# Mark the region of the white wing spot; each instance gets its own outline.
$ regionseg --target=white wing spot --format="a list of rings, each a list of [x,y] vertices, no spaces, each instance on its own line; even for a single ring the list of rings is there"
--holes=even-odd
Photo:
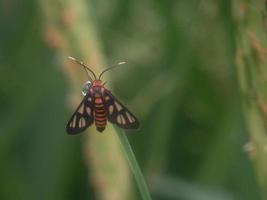
[[[85,126],[85,119],[82,117],[79,121],[79,127],[81,128]]]
[[[114,106],[112,105],[110,105],[108,109],[109,109],[109,114],[111,115],[112,114],[114,110]]]
[[[119,115],[121,116],[122,123],[123,125],[126,124],[126,121],[123,115]]]
[[[76,115],[75,115],[72,121],[73,125],[72,123],[72,126],[74,129],[76,125],[76,117],[77,119]]]
[[[88,101],[91,102],[92,100],[91,96],[90,98],[89,96]]]
[[[73,121],[72,121],[69,126],[72,128],[73,128]]]
[[[80,118],[79,123],[79,128],[81,128],[85,126],[85,120],[82,116],[82,118]]]
[[[118,111],[122,110],[122,106],[117,102],[116,101],[114,102],[116,107]]]
[[[82,122],[80,118],[79,123],[79,128],[83,127],[82,126]]]
[[[84,118],[83,119],[83,126],[86,126],[86,122]]]
[[[78,112],[81,114],[83,114],[84,110],[84,104],[82,104],[79,109]]]
[[[107,101],[111,98],[109,96],[105,96],[105,100]]]
[[[117,121],[120,125],[122,122],[120,115],[118,115],[117,117]]]
[[[127,112],[126,111],[127,118],[128,118],[130,123],[132,123],[136,120]]]
[[[122,125],[126,124],[126,121],[124,117],[122,116],[124,115],[119,114],[117,117],[117,122],[120,124],[124,124]]]

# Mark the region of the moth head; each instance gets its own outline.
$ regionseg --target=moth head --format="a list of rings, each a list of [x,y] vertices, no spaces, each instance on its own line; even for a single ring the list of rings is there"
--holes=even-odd
[[[98,80],[94,80],[92,85],[95,86],[102,86],[103,85],[102,80],[96,79]]]
[[[89,90],[92,85],[93,84],[89,81],[86,81],[83,86],[83,88],[81,92],[83,96],[87,96],[85,95],[87,94]]]

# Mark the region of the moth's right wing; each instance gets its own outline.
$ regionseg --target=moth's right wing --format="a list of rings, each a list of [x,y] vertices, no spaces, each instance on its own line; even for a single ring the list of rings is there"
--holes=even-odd
[[[94,103],[93,98],[90,92],[88,92],[70,119],[66,127],[66,130],[68,134],[77,134],[83,131],[94,122],[94,114],[93,109],[94,111],[93,101]]]
[[[117,125],[122,128],[127,129],[135,129],[139,128],[139,122],[132,112],[131,112],[117,99],[107,90],[105,90],[104,93],[103,97],[104,101],[104,105],[107,113],[107,117],[109,121]]]

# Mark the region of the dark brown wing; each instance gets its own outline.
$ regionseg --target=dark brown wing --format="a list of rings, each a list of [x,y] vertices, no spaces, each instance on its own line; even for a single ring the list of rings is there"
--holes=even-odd
[[[127,129],[136,129],[139,127],[139,123],[137,118],[119,101],[107,90],[105,89],[104,93],[103,94],[104,105],[107,113],[107,117],[109,121],[117,125],[122,128]]]
[[[93,109],[94,108],[93,103],[93,98],[89,91],[88,93],[84,98],[72,116],[69,121],[67,125],[66,130],[68,134],[77,134],[83,131],[94,122],[94,118]]]

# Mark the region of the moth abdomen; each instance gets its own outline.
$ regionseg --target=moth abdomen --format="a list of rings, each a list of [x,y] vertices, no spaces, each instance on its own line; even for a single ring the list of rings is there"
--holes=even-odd
[[[97,130],[101,132],[105,129],[107,122],[107,117],[103,102],[102,98],[100,97],[95,97],[95,123]]]

